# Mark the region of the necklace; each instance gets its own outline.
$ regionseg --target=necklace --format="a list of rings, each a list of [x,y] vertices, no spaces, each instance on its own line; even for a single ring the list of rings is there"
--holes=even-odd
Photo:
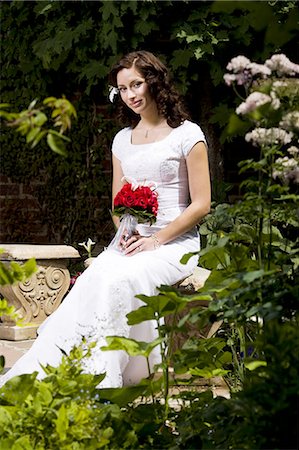
[[[144,129],[146,128],[137,128],[137,130],[142,132],[145,131],[144,138],[148,138],[149,136],[149,134],[152,130],[157,129],[155,130],[166,128],[168,127],[168,125],[160,126],[164,121],[164,118],[163,121],[162,121],[156,125],[150,128]]]

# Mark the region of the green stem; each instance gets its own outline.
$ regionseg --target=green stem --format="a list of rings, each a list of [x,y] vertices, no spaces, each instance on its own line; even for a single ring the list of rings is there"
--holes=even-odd
[[[237,325],[237,331],[239,339],[240,347],[240,354],[244,353],[243,354],[243,359],[245,359],[246,355],[246,343],[244,326],[243,325],[239,325],[238,327]],[[239,368],[240,370],[240,377],[243,384],[244,382],[244,361],[240,360]]]
[[[167,346],[163,340],[160,344],[160,351],[162,363],[163,379],[163,388],[164,390],[163,395],[165,403],[164,414],[165,420],[167,419],[169,410],[168,400],[169,394],[169,373],[167,353]],[[160,322],[160,318],[158,318],[157,321],[157,325],[158,333],[160,338],[163,338]]]
[[[262,187],[262,170],[260,169],[259,168],[258,177],[259,186],[258,191],[258,215],[257,232],[258,238],[257,243],[257,247],[259,266],[261,270],[263,267],[263,254],[262,247],[263,239],[262,241],[263,225],[264,220],[263,216],[264,210],[263,204]],[[261,148],[260,157],[260,161],[262,158],[262,150]]]
[[[236,333],[236,328],[234,324],[232,324],[230,325],[231,329],[231,338],[232,344],[230,344],[230,348],[232,353],[233,363],[233,364],[235,368],[235,373],[237,373],[238,377],[239,380],[243,382],[242,378],[241,380],[240,364],[240,360],[236,351],[235,345]]]
[[[155,402],[154,392],[153,389],[152,382],[151,380],[150,385],[151,395],[153,405]],[[150,368],[149,357],[146,357],[147,366],[148,370],[149,377],[151,376],[151,372]]]
[[[267,268],[269,271],[270,267],[272,250],[273,231],[272,222],[272,212],[273,202],[272,195],[271,195],[269,211],[268,217],[269,225],[269,241],[267,259]],[[273,174],[273,154],[271,150],[270,157],[270,161],[269,176],[267,190],[268,191],[272,184]]]
[[[235,84],[233,82],[232,85],[233,90],[239,99],[240,99],[244,102],[247,96],[247,92],[246,91],[246,96],[244,97],[242,97],[236,88]]]

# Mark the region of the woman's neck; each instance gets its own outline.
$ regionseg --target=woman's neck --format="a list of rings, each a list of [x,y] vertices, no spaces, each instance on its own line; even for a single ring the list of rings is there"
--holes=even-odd
[[[166,119],[162,116],[155,116],[157,117],[145,118],[141,118],[138,124],[137,123],[137,128],[148,129],[157,127],[163,124],[166,124]]]

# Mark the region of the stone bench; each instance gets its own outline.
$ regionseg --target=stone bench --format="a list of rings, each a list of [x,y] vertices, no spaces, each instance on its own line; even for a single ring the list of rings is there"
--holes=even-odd
[[[13,321],[7,317],[1,317],[0,328],[0,339],[5,339],[15,341],[35,338],[37,329],[44,320],[57,309],[69,288],[70,282],[70,274],[68,268],[69,260],[81,258],[79,252],[71,246],[65,245],[46,245],[24,244],[0,244],[0,248],[4,251],[0,256],[1,262],[6,263],[13,261],[21,264],[31,258],[35,258],[37,265],[37,272],[34,273],[31,278],[24,282],[20,282],[13,285],[0,286],[0,294],[8,301],[9,305],[13,305],[23,320],[23,324],[19,326]]]

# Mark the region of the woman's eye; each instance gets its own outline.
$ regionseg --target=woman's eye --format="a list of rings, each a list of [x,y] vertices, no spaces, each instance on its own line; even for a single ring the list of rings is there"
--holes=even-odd
[[[138,82],[134,84],[134,87],[137,88],[141,86],[142,84],[142,82]]]
[[[122,87],[120,89],[119,87],[119,92],[125,92],[126,88]]]

